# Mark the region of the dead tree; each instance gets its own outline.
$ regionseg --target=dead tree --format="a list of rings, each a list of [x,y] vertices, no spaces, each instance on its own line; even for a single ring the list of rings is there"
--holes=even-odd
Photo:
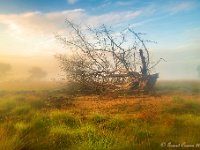
[[[79,84],[83,85],[83,89],[89,89],[90,91],[94,90],[100,92],[112,90],[117,90],[122,89],[136,91],[148,91],[152,90],[155,84],[159,74],[151,74],[151,70],[156,64],[150,66],[149,53],[144,41],[141,37],[141,33],[137,33],[133,31],[133,29],[129,28],[117,33],[112,31],[111,28],[108,28],[104,25],[98,28],[93,29],[89,27],[86,30],[68,20],[66,20],[68,27],[68,36],[56,35],[57,39],[65,44],[69,49],[70,56],[64,55],[62,54],[57,56],[62,68],[66,73],[68,81],[75,82]]]

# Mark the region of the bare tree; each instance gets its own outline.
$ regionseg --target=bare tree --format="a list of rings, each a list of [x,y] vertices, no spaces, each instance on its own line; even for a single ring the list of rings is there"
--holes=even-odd
[[[151,74],[151,70],[156,64],[151,64],[150,60],[149,51],[144,43],[149,41],[144,41],[141,37],[143,33],[136,33],[132,28],[127,28],[120,32],[114,32],[109,28],[104,25],[100,27],[95,29],[88,27],[84,29],[68,20],[66,20],[67,25],[69,30],[67,37],[59,35],[55,37],[65,44],[70,50],[70,56],[64,55],[63,54],[57,55],[58,60],[60,61],[62,70],[66,71],[67,78],[69,81],[78,83],[82,84],[84,88],[89,87],[89,89],[101,92],[107,90],[111,90],[128,89],[132,91],[148,91],[152,89],[155,84],[159,74]]]

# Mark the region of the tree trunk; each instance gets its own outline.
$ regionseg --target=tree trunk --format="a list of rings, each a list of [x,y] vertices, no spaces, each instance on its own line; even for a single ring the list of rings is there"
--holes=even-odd
[[[141,72],[143,76],[147,76],[148,75],[148,71],[147,66],[145,59],[146,59],[143,54],[143,50],[140,49],[139,51],[142,63]]]

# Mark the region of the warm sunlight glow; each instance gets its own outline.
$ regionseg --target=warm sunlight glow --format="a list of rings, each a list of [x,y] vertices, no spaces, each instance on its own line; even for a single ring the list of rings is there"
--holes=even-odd
[[[177,150],[200,149],[200,12],[200,0],[0,0],[0,150]]]

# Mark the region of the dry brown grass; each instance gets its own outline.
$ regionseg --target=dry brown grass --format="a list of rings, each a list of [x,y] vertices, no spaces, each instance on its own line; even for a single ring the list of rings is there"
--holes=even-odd
[[[104,114],[106,114],[112,116],[118,114],[124,118],[139,118],[145,121],[150,121],[158,119],[157,117],[163,109],[163,107],[168,105],[173,102],[174,97],[176,97],[179,95],[170,95],[166,96],[135,96],[119,97],[114,99],[110,97],[99,98],[98,96],[84,96],[76,98],[72,107],[66,107],[62,109],[66,109],[69,111],[78,113],[84,115],[82,116],[87,116],[91,114],[91,113],[98,112]],[[196,96],[189,95],[187,96],[180,96],[178,97],[186,99],[189,101],[194,99],[199,101],[200,103],[200,97],[195,95]]]

